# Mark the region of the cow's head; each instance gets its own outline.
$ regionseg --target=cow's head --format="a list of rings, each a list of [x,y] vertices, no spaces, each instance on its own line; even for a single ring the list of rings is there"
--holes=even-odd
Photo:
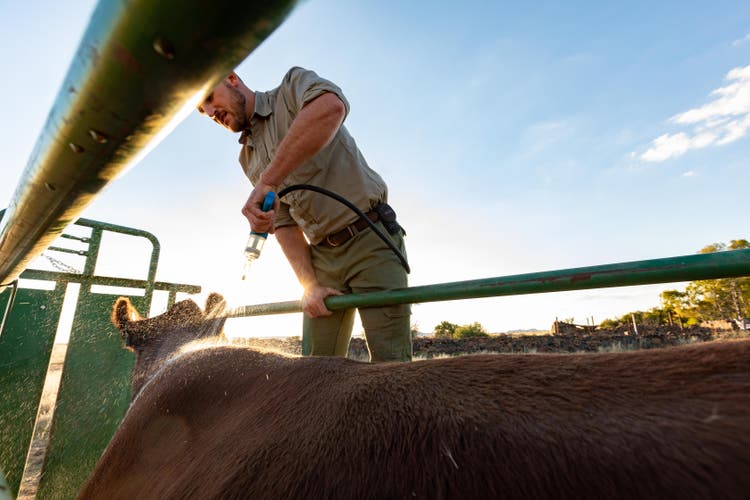
[[[221,295],[212,292],[207,299],[205,313],[191,300],[180,301],[163,314],[152,318],[142,318],[128,298],[121,297],[115,302],[112,313],[112,321],[119,330],[126,348],[136,352],[136,360],[133,372],[133,398],[143,386],[167,360],[176,354],[186,344],[196,340],[209,339],[219,341],[226,340],[223,331],[225,319],[222,315],[226,304]]]

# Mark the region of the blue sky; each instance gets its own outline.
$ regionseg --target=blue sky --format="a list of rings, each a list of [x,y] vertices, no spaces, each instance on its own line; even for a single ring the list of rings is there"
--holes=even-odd
[[[464,2],[443,8],[436,2],[357,2],[310,0],[301,3],[284,24],[236,70],[252,89],[274,88],[289,67],[300,64],[340,84],[352,106],[346,123],[369,162],[389,182],[390,199],[407,231],[412,285],[418,285],[688,254],[710,243],[750,237],[746,227],[750,114],[750,6],[745,2],[634,2],[619,6],[601,2],[534,3]],[[152,152],[100,196],[82,216],[152,231],[162,242],[159,280],[198,284],[226,294],[234,304],[247,304],[296,299],[302,291],[272,238],[245,285],[238,283],[246,224],[239,211],[250,189],[237,164],[237,138],[194,113]],[[0,140],[4,164],[0,172],[0,205],[7,205],[64,77],[95,3],[87,0],[64,6],[46,1],[22,3],[0,0],[0,70],[6,120]],[[430,331],[442,320],[462,324],[479,320],[489,331],[549,327],[556,317],[597,320],[657,305],[660,290],[683,286],[672,284],[416,305],[412,311],[421,331]],[[240,327],[253,334],[298,334],[299,315],[244,321]],[[100,272],[127,274],[136,251],[124,252],[115,245]]]

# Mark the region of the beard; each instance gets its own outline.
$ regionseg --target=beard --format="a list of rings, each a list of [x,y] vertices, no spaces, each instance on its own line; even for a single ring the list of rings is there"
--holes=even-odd
[[[225,83],[226,87],[229,92],[229,97],[230,101],[227,106],[227,111],[231,112],[231,118],[229,122],[224,125],[233,132],[240,132],[245,129],[247,120],[245,114],[246,98],[239,90]]]

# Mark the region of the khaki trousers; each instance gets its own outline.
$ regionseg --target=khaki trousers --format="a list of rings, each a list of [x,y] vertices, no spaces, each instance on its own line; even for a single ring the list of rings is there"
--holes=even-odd
[[[338,289],[345,293],[362,293],[407,287],[407,275],[396,254],[368,227],[343,244],[337,247],[311,246],[312,263],[319,283],[324,286]],[[360,308],[359,313],[364,329],[371,362],[392,361],[410,361],[412,357],[412,345],[410,329],[410,304]],[[354,309],[333,311],[331,316],[316,318],[307,318],[311,344],[311,356],[347,356],[354,319]],[[401,234],[390,235],[379,221],[377,225],[384,234],[388,235],[405,256],[405,243]]]

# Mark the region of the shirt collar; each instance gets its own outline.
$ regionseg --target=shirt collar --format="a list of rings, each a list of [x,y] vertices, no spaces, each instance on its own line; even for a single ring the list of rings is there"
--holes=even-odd
[[[265,92],[255,91],[255,102],[254,111],[253,115],[257,115],[267,117],[272,113],[272,108],[268,94]]]
[[[253,114],[251,115],[249,127],[243,130],[239,139],[239,143],[246,144],[247,139],[252,136],[251,127],[256,116],[268,117],[273,111],[268,94],[266,92],[256,91],[255,94],[255,101]]]

